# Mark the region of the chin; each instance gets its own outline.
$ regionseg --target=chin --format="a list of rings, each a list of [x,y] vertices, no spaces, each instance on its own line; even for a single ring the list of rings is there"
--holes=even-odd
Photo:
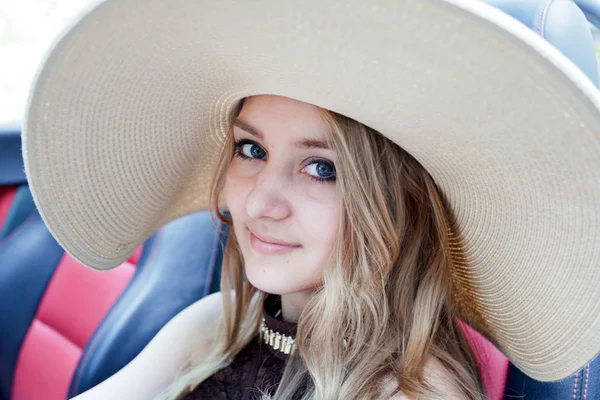
[[[284,295],[304,291],[314,287],[314,280],[307,277],[296,276],[289,271],[299,271],[298,267],[288,264],[283,271],[280,266],[277,268],[269,268],[268,266],[260,265],[259,266],[247,265],[245,269],[246,276],[249,282],[255,287],[263,292],[271,294]]]

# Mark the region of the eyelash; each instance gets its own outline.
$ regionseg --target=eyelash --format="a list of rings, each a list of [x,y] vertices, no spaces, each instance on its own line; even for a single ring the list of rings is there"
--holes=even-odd
[[[258,144],[250,140],[246,139],[242,139],[240,140],[236,140],[235,143],[235,151],[234,155],[239,158],[243,160],[254,160],[253,158],[249,157],[242,153],[242,147],[247,144],[249,144],[258,145]]]
[[[234,156],[244,161],[250,161],[256,159],[246,156],[242,151],[242,147],[247,144],[251,144],[256,145],[260,147],[260,145],[255,142],[251,140],[245,139],[235,140],[235,151]],[[316,182],[321,183],[332,183],[336,181],[336,176],[334,171],[333,177],[326,178],[309,175],[308,176]],[[311,159],[309,163],[305,167],[315,162],[319,161],[326,164],[330,165],[332,168],[335,172],[335,165],[329,161],[321,159]]]

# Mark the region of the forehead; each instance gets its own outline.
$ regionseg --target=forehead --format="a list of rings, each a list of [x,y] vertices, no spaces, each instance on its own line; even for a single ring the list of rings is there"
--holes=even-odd
[[[246,98],[238,119],[254,128],[268,140],[270,135],[275,134],[281,138],[285,137],[294,140],[306,138],[323,140],[330,137],[331,129],[324,119],[326,111],[316,106],[296,100],[278,96],[268,95],[262,95]]]

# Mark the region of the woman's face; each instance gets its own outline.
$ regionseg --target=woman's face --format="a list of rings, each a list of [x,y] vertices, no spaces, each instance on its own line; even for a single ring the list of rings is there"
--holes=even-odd
[[[246,275],[252,285],[265,292],[276,294],[287,294],[312,289],[320,283],[323,269],[328,260],[337,237],[339,204],[335,180],[335,153],[329,146],[330,129],[323,119],[323,109],[294,100],[275,96],[256,96],[247,98],[234,126],[235,155],[228,169],[225,187],[225,199],[233,220],[234,230],[244,259]]]

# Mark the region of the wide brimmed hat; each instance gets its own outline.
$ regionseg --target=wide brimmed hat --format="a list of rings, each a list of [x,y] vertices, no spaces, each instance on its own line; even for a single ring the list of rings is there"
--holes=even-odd
[[[587,77],[554,48],[514,19],[478,1],[406,0],[314,0],[288,1],[110,0],[93,7],[56,41],[38,72],[29,101],[23,135],[25,167],[36,205],[54,237],[73,257],[91,268],[106,269],[119,265],[153,232],[175,218],[207,208],[210,180],[228,129],[228,117],[240,99],[253,94],[274,94],[304,101],[346,115],[374,128],[411,153],[434,178],[455,220],[451,241],[453,252],[453,299],[463,318],[493,341],[524,373],[543,381],[565,378],[593,359],[600,350],[600,96]]]

